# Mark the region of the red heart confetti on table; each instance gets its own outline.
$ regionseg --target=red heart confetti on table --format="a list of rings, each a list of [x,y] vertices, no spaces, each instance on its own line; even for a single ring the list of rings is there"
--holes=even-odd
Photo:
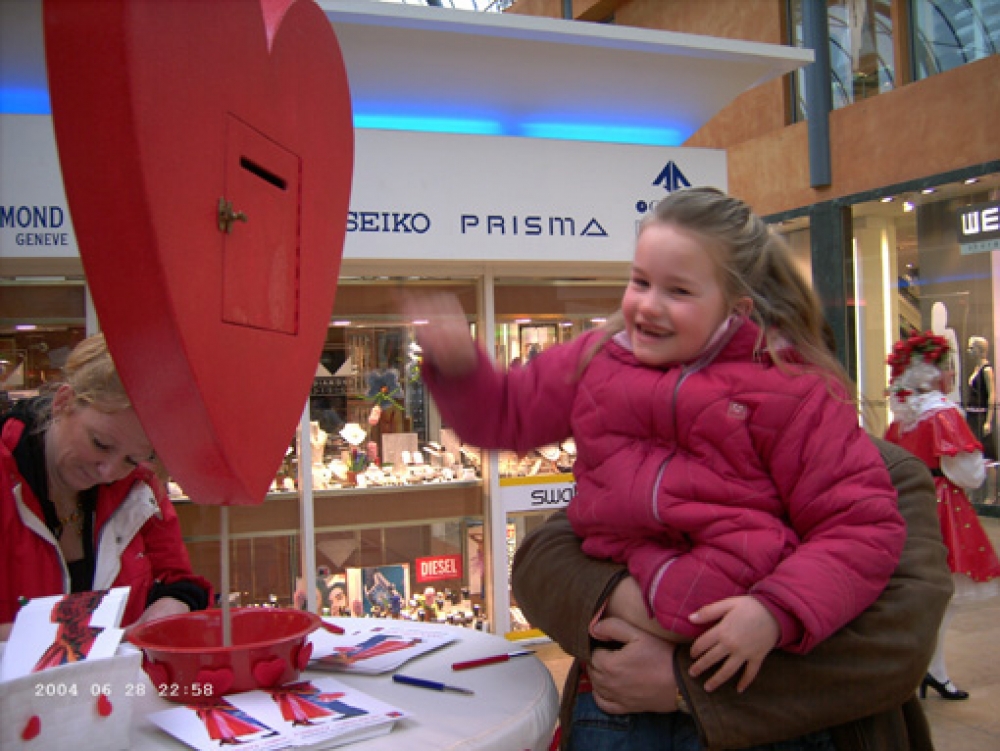
[[[284,660],[277,656],[273,656],[258,662],[253,666],[252,673],[257,683],[261,687],[270,687],[278,684],[285,671],[286,665]]]
[[[29,741],[35,738],[40,734],[41,728],[41,719],[36,715],[32,715],[21,732],[21,736],[22,740]]]
[[[69,207],[89,288],[118,369],[145,430],[170,472],[194,502],[231,505],[261,503],[288,447],[306,403],[328,329],[345,236],[353,163],[353,128],[348,81],[330,20],[312,0],[228,0],[224,2],[164,2],[160,0],[45,0],[44,11],[46,53],[53,121]]]
[[[111,715],[113,710],[113,706],[107,694],[101,693],[97,700],[97,712],[102,717],[107,717]]]
[[[195,683],[202,695],[207,696],[221,696],[231,689],[234,683],[234,675],[231,667],[220,667],[216,668],[203,668],[198,671],[195,681]],[[211,691],[206,690],[207,686],[211,686]]]

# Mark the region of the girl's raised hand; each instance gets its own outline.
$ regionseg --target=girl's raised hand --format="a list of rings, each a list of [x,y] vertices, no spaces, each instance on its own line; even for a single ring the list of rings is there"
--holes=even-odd
[[[403,312],[416,328],[416,338],[423,351],[423,355],[434,368],[446,377],[460,377],[474,371],[477,359],[477,351],[475,343],[471,336],[467,319],[457,297],[445,294],[433,294],[403,293]]]

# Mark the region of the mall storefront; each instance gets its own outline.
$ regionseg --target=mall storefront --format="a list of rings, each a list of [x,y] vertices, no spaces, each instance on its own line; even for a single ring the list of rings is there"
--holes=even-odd
[[[399,293],[404,290],[449,291],[461,301],[472,333],[505,367],[528,362],[539,352],[601,324],[618,306],[627,276],[637,223],[667,191],[667,183],[726,186],[725,154],[714,150],[367,130],[356,134],[356,167],[343,265],[325,344],[318,358],[307,418],[277,469],[271,490],[261,505],[229,509],[229,599],[236,605],[287,605],[316,596],[319,612],[442,620],[501,632],[529,629],[509,593],[509,565],[514,550],[525,534],[573,496],[572,441],[519,455],[465,446],[441,419],[421,382],[414,354],[414,323],[403,316]],[[4,134],[21,145],[18,156],[43,186],[32,200],[16,200],[2,215],[2,302],[0,306],[0,387],[9,401],[31,395],[56,378],[72,346],[100,326],[89,301],[51,142],[32,153],[28,147],[48,118],[4,115]],[[191,503],[165,467],[194,566],[220,587],[220,507]],[[303,580],[303,538],[313,547],[314,568]],[[262,372],[282,367],[261,353]]]
[[[949,396],[972,413],[970,424],[995,426],[996,401],[992,378],[988,387],[995,396],[984,406],[970,395],[970,383],[995,368],[995,336],[1000,330],[1000,262],[997,211],[1000,204],[1000,161],[850,197],[769,218],[806,257],[813,241],[826,257],[811,265],[816,289],[825,289],[829,313],[839,331],[846,360],[870,408],[864,414],[871,432],[881,435],[890,418],[885,392],[888,374],[885,360],[894,342],[913,329],[935,331],[952,339],[958,352],[956,388]],[[992,461],[986,484],[971,496],[980,514],[1000,515],[1000,492],[997,481],[995,435],[980,435]],[[842,286],[847,291],[842,302],[828,291]],[[985,359],[969,345],[985,346]]]

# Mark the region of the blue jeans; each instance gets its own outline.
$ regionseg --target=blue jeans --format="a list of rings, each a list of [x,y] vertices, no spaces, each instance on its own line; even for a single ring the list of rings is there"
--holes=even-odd
[[[608,715],[598,708],[591,693],[580,693],[577,698],[573,713],[569,747],[570,751],[704,751],[694,721],[689,715],[679,712],[666,714],[642,713],[623,715]],[[796,739],[751,747],[745,751],[835,751],[830,732],[823,730]]]

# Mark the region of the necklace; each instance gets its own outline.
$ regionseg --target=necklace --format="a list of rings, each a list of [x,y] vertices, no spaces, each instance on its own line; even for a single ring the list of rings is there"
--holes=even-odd
[[[61,538],[64,530],[68,527],[75,529],[78,535],[82,535],[85,517],[82,504],[78,498],[75,508],[68,514],[64,516],[60,514],[57,507],[56,512],[58,523],[58,528],[56,537]]]

